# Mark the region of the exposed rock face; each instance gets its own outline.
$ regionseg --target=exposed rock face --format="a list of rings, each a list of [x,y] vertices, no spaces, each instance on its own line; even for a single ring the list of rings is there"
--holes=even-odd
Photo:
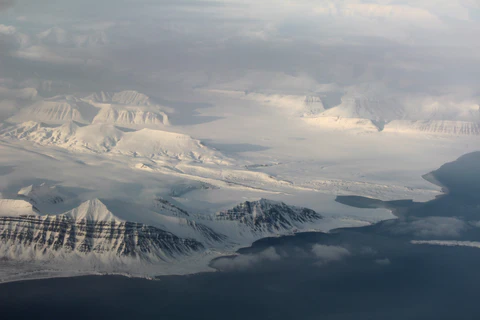
[[[0,217],[0,255],[6,258],[25,260],[43,260],[50,259],[70,253],[85,254],[93,253],[107,256],[126,257],[148,262],[167,261],[181,255],[187,255],[204,248],[200,242],[190,239],[182,239],[167,231],[139,223],[123,221],[114,217],[99,200],[94,200],[86,203],[68,213],[54,216],[37,216],[29,215]]]
[[[254,202],[247,201],[238,205],[232,209],[220,212],[216,214],[216,220],[226,220],[237,221],[247,226],[256,232],[276,232],[284,230],[292,230],[306,223],[313,222],[316,220],[323,219],[321,215],[310,209],[286,205],[285,203],[262,199]]]

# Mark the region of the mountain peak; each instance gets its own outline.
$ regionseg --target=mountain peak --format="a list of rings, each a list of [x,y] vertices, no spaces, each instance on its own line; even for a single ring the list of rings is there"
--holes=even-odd
[[[78,207],[66,213],[65,215],[75,220],[97,221],[116,221],[120,222],[124,220],[118,218],[111,212],[108,209],[99,199],[93,199],[84,202]]]

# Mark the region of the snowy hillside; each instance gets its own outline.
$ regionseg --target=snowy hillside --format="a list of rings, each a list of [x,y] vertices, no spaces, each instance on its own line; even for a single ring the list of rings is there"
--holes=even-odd
[[[167,114],[159,110],[149,108],[133,107],[112,106],[103,106],[93,120],[92,123],[106,123],[125,126],[148,125],[168,125],[169,122]]]
[[[111,124],[103,124],[81,125],[72,121],[55,127],[35,122],[27,122],[15,125],[6,126],[0,129],[0,137],[18,140],[31,141],[43,145],[55,146],[74,151],[87,151],[101,153],[107,152],[135,157],[158,158],[167,158],[179,160],[210,161],[224,158],[219,152],[205,146],[198,140],[194,139],[189,136],[165,131],[149,129],[143,129],[136,131],[123,131]]]
[[[100,92],[82,98],[76,95],[60,95],[49,98],[40,97],[35,89],[29,88],[12,90],[0,87],[0,106],[6,104],[3,113],[10,115],[8,121],[18,123],[30,121],[42,122],[50,124],[60,124],[71,121],[87,124],[97,124],[104,123],[136,128],[164,126],[169,124],[169,119],[165,107],[155,103],[146,95],[133,91],[125,91],[113,93]]]
[[[9,119],[9,121],[19,123],[27,121],[32,121],[43,122],[53,124],[58,124],[70,121],[76,121],[82,123],[90,123],[98,112],[98,109],[82,100],[72,96],[57,96],[52,98],[40,100],[33,103],[33,104],[22,109],[16,114]]]
[[[472,135],[477,134],[476,128],[480,122],[480,105],[474,101],[459,101],[450,96],[427,97],[421,96],[405,96],[392,92],[382,86],[361,86],[348,88],[341,99],[341,103],[318,114],[304,119],[308,123],[316,127],[331,129],[356,129],[356,131],[375,131],[372,126],[367,124],[370,120],[381,132],[384,128],[389,132],[395,132],[402,133],[411,132],[435,134],[463,134]]]
[[[22,200],[4,199],[0,199],[0,217],[11,216],[13,217],[25,215],[38,215],[38,213],[34,206],[30,203],[26,201]]]
[[[349,131],[362,132],[377,132],[381,130],[381,127],[372,120],[363,118],[337,117],[322,116],[318,117],[307,117],[303,119],[306,123],[322,129],[333,130]]]
[[[463,121],[432,120],[417,121],[407,120],[395,120],[385,125],[384,132],[407,133],[426,133],[433,134],[456,135],[480,135],[480,123]]]
[[[124,133],[115,127],[111,125],[100,124],[83,126],[77,123],[71,121],[59,126],[54,127],[35,122],[27,122],[8,127],[0,131],[0,136],[15,139],[30,141],[43,145],[57,146],[74,151],[108,152],[122,138]]]
[[[125,90],[127,91],[115,92],[103,92],[95,93],[86,97],[85,100],[94,102],[95,103],[111,104],[115,104],[131,106],[152,106],[156,105],[150,98],[144,94],[138,92],[133,90]]]
[[[114,93],[108,92],[102,92],[93,94],[83,98],[101,109],[95,118],[93,119],[93,123],[107,123],[126,126],[163,125],[169,125],[168,115],[164,112],[164,108],[152,101],[150,97],[136,91],[129,90]]]
[[[321,113],[321,117],[334,117],[367,119],[377,121],[387,121],[395,119],[400,119],[404,117],[404,111],[399,103],[393,99],[373,97],[363,96],[344,96],[340,105],[336,106]]]
[[[26,187],[20,189],[17,194],[22,197],[26,199],[30,202],[35,205],[44,203],[47,204],[54,204],[61,203],[65,201],[65,196],[60,192],[56,186],[49,186],[45,183],[38,185],[30,185]]]

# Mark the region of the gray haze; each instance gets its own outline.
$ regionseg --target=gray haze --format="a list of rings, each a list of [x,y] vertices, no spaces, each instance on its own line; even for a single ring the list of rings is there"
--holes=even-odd
[[[445,1],[423,0],[419,1],[359,0],[329,1],[215,1],[127,0],[41,1],[19,0],[11,9],[12,1],[0,1],[1,14],[0,35],[0,69],[2,82],[18,85],[41,80],[56,81],[58,86],[66,83],[80,91],[141,88],[148,93],[160,96],[164,93],[181,96],[195,88],[215,88],[290,93],[342,91],[350,87],[373,90],[388,95],[398,92],[404,95],[446,96],[454,102],[478,102],[479,72],[478,39],[480,35],[480,3],[473,0]]]

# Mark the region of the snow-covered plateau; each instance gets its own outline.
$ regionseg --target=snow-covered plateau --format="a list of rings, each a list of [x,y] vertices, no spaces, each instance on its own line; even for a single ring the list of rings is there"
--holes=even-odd
[[[384,200],[411,199],[418,201],[430,200],[442,193],[441,187],[424,180],[421,176],[466,153],[480,148],[477,108],[470,104],[461,105],[454,115],[444,113],[441,106],[431,103],[415,113],[408,106],[392,98],[364,96],[348,91],[335,106],[321,94],[274,94],[221,90],[198,90],[191,99],[209,102],[193,109],[166,106],[144,94],[132,90],[42,97],[35,89],[0,89],[8,110],[0,125],[0,282],[49,277],[58,277],[91,274],[118,274],[142,277],[214,271],[208,264],[216,257],[230,255],[259,239],[309,231],[327,232],[335,228],[361,226],[396,217],[387,209],[358,209],[334,202],[337,195],[357,195]],[[44,37],[61,37],[61,33],[55,32]]]

